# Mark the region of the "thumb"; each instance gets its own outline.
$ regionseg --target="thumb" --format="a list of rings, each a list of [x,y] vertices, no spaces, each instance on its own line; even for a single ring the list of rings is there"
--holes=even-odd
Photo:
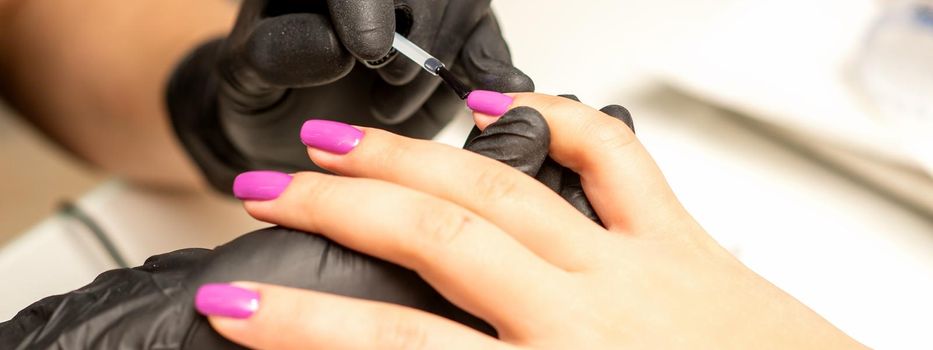
[[[325,15],[314,13],[293,13],[261,19],[251,23],[251,27],[246,29],[236,28],[227,41],[220,63],[221,72],[227,86],[222,90],[238,109],[248,112],[266,109],[280,101],[286,89],[317,86],[333,82],[347,75],[354,66],[355,60],[351,54],[342,48],[329,20]]]

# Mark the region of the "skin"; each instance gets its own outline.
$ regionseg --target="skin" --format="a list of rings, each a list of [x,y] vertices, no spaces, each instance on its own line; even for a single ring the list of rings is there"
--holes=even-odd
[[[508,166],[469,152],[426,141],[413,140],[370,128],[356,148],[344,156],[311,148],[307,151],[314,163],[339,175],[299,172],[281,196],[271,201],[245,201],[245,209],[259,220],[320,233],[348,247],[413,269],[454,303],[495,326],[500,338],[490,338],[446,319],[399,306],[242,281],[239,285],[260,292],[260,309],[248,319],[210,318],[211,325],[222,335],[247,347],[264,349],[345,348],[539,349],[658,348],[819,349],[864,348],[811,310],[743,265],[712,239],[680,205],[653,160],[628,127],[621,122],[583,104],[561,98],[536,94],[517,94],[513,107],[529,106],[541,111],[552,130],[550,156],[581,175],[584,189],[606,228],[591,222],[549,189]],[[475,115],[478,125],[485,127],[492,117]]]
[[[50,0],[0,0],[0,94],[25,117],[54,140],[80,157],[107,170],[139,182],[162,187],[191,188],[201,187],[200,175],[174,137],[164,105],[164,90],[171,71],[190,50],[208,39],[227,34],[236,15],[237,3],[225,0],[187,1],[183,0],[114,2],[103,0],[72,1]]]

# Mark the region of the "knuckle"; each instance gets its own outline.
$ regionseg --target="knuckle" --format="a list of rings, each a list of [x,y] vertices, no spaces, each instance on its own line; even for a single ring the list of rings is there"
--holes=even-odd
[[[615,151],[623,149],[631,145],[635,142],[635,137],[625,124],[615,120],[600,119],[586,122],[583,128],[585,135],[593,135],[600,144],[599,147],[609,151]]]
[[[473,185],[472,189],[484,203],[514,198],[519,195],[518,183],[514,178],[513,174],[510,173],[511,169],[504,169],[500,167],[494,167],[481,171],[477,177]]]
[[[379,153],[377,158],[381,169],[393,169],[399,166],[399,164],[404,164],[412,160],[412,145],[408,142],[402,142],[393,140],[386,143],[378,150]]]
[[[390,318],[377,328],[376,341],[377,344],[385,345],[384,348],[414,350],[420,350],[428,348],[429,333],[424,325],[419,322],[413,321],[406,317],[397,316]]]
[[[466,211],[446,206],[438,206],[438,202],[432,201],[432,203],[425,203],[419,211],[417,224],[420,232],[424,235],[424,241],[428,247],[414,248],[418,250],[417,254],[422,255],[429,252],[435,252],[442,254],[457,242],[465,234],[473,219],[470,216]]]
[[[315,212],[318,207],[331,203],[334,196],[339,195],[337,178],[329,175],[314,173],[301,173],[295,175],[290,187],[294,186],[296,194],[293,198],[297,200],[296,206],[302,210],[295,212],[304,213]],[[301,221],[307,221],[307,216]]]
[[[293,181],[297,184],[300,194],[300,198],[302,202],[312,206],[322,203],[326,203],[336,190],[337,183],[329,176],[321,174],[312,174],[298,174]]]

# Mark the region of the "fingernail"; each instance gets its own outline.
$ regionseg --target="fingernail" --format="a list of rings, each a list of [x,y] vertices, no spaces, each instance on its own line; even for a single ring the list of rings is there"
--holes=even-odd
[[[493,116],[500,116],[506,113],[514,100],[513,98],[504,94],[498,92],[485,90],[474,90],[467,96],[467,106],[473,111]]]
[[[327,120],[313,120],[305,121],[300,132],[300,137],[303,143],[309,147],[318,149],[337,154],[346,154],[355,148],[359,143],[363,135],[362,131],[354,127],[344,123]]]
[[[253,291],[228,284],[205,284],[200,287],[196,293],[195,302],[196,309],[202,314],[209,316],[217,316],[240,319],[248,318],[258,310],[259,305],[260,295]]]
[[[233,186],[233,192],[236,198],[243,200],[270,200],[278,198],[292,180],[292,176],[281,172],[273,171],[250,171],[239,174],[235,179]]]

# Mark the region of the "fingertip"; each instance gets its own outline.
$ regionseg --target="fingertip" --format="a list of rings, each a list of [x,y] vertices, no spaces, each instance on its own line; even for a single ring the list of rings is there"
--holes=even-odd
[[[394,30],[394,17],[391,17],[391,22],[387,24],[376,25],[372,28],[365,29],[359,28],[345,29],[338,32],[342,41],[349,52],[356,57],[365,61],[375,61],[385,58],[391,50],[393,42]]]
[[[328,1],[330,12],[334,22],[337,33],[347,50],[360,59],[367,61],[373,61],[383,58],[391,50],[396,23],[393,1],[383,0],[352,1],[340,0],[338,1]]]
[[[252,336],[255,332],[254,327],[249,319],[233,319],[216,316],[208,316],[207,318],[210,325],[215,331],[223,337],[235,343],[249,347],[255,342],[252,338]]]
[[[261,212],[264,208],[268,207],[270,202],[266,201],[245,201],[241,203],[247,212],[251,214]]]
[[[307,153],[311,161],[316,165],[326,170],[332,170],[335,165],[338,164],[341,159],[346,157],[344,157],[315,148],[309,147],[307,149]]]
[[[338,80],[350,72],[354,66],[356,61],[352,55],[343,48],[328,19],[324,15],[305,13],[294,13],[262,20],[250,35],[243,48],[245,61],[259,77],[277,86],[300,87],[322,85]]]
[[[398,136],[390,132],[376,128],[371,128],[356,126],[352,126],[361,132],[362,136],[352,152],[344,154],[336,154],[312,147],[307,147],[307,153],[311,161],[316,165],[323,169],[336,174],[352,174],[360,162],[364,162],[371,161],[374,154],[377,156],[383,153],[386,148],[395,143]]]
[[[270,222],[274,217],[273,213],[275,213],[274,208],[273,202],[265,201],[267,202],[253,201],[244,201],[243,204],[244,209],[247,213],[249,215],[255,219],[264,222]]]
[[[256,170],[241,173],[235,177],[232,188],[232,192],[237,199],[248,201],[267,201],[277,199],[287,188],[292,180],[292,176],[288,174],[277,171],[267,170]]]
[[[467,96],[466,101],[467,107],[476,112],[495,117],[504,115],[510,108],[514,102],[514,98],[512,96],[495,91],[485,90],[474,90]]]
[[[475,125],[482,131],[483,131],[490,125],[496,122],[500,117],[492,116],[485,114],[477,112],[473,112],[473,117]]]
[[[627,125],[634,133],[635,131],[633,118],[629,110],[622,106],[618,105],[609,105],[599,110],[600,111],[621,121]]]
[[[541,120],[546,122],[540,112],[532,106],[544,105],[547,99],[543,99],[551,96],[528,92],[522,92],[502,93],[494,91],[476,90],[471,93],[467,98],[467,106],[473,110],[473,117],[475,125],[482,131],[500,119],[505,115],[519,108],[526,107],[536,112],[541,118]],[[471,96],[473,99],[471,103]]]
[[[294,13],[265,19],[258,23],[243,45],[243,59],[256,75],[271,84],[278,86],[296,87],[313,86],[330,83],[343,77],[351,71],[356,61],[350,53],[343,48],[327,17],[321,14],[303,13]]]
[[[481,59],[472,59],[471,68],[466,70],[471,81],[476,87],[487,90],[492,90],[506,92],[532,92],[536,89],[533,80],[523,72],[509,63],[499,61],[493,58],[485,58]]]
[[[227,338],[236,341],[239,333],[246,328],[247,319],[235,319],[218,316],[207,316],[209,323],[218,333]]]

